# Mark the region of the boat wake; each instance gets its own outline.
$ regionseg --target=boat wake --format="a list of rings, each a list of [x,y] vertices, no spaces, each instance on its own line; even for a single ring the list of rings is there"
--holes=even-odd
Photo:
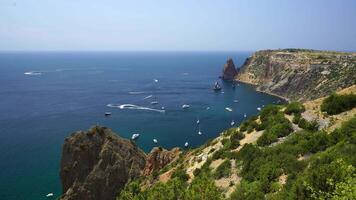
[[[42,74],[42,72],[38,71],[31,71],[23,73],[26,75],[35,76],[43,75]]]
[[[127,92],[132,95],[144,94],[146,92],[140,91],[133,91],[131,92]]]
[[[132,104],[120,104],[122,105],[116,104],[108,104],[107,106],[109,107],[122,109],[126,109],[141,110],[153,111],[163,113],[165,112],[165,110],[155,109],[147,107],[139,106]]]
[[[143,100],[148,99],[152,97],[153,97],[153,95],[149,95],[145,97],[144,96]]]

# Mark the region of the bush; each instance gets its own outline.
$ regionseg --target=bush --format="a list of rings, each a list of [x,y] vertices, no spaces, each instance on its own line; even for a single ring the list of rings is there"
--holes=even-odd
[[[293,102],[289,103],[286,107],[286,108],[284,112],[289,115],[292,114],[300,114],[305,111],[305,108],[303,104],[299,102]]]
[[[315,120],[314,120],[311,122],[309,122],[303,118],[301,118],[298,123],[298,127],[302,128],[303,129],[313,131],[317,131],[319,127],[318,122]]]
[[[348,94],[344,95],[332,94],[324,100],[321,106],[321,111],[326,112],[330,115],[333,115],[338,114],[345,111],[353,109],[355,106],[356,108],[356,95],[354,94]]]
[[[196,168],[193,172],[193,174],[196,178],[201,172],[201,169],[200,168]]]
[[[231,163],[229,159],[227,160],[226,160],[218,166],[214,174],[214,176],[217,180],[218,179],[225,177],[229,177],[231,174]]]
[[[296,115],[295,113],[292,121],[293,123],[298,125],[300,120],[302,117],[300,113],[297,113]]]
[[[186,174],[185,170],[181,168],[177,168],[173,173],[171,177],[173,178],[177,178],[182,181],[184,182],[188,181],[190,177],[188,176],[190,175]]]
[[[262,136],[258,138],[257,143],[260,146],[266,146],[271,144],[277,141],[278,141],[278,139],[276,135],[272,133],[265,131],[265,132]]]
[[[272,134],[276,135],[278,137],[284,137],[290,134],[293,130],[292,125],[289,123],[278,123],[280,124],[276,124],[269,129],[268,132],[270,132]]]

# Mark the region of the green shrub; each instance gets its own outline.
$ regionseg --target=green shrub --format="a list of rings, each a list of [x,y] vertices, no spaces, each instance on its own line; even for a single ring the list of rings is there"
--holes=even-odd
[[[333,115],[338,114],[345,111],[353,109],[355,106],[356,108],[356,95],[354,94],[349,94],[343,95],[333,94],[323,100],[321,107],[321,111],[326,112],[330,115]]]
[[[266,146],[271,144],[277,141],[278,141],[278,139],[276,135],[270,132],[267,132],[265,131],[262,136],[258,138],[257,143],[260,146]]]
[[[299,127],[303,129],[313,131],[317,131],[319,127],[318,122],[315,120],[314,120],[310,122],[309,122],[303,118],[301,118],[298,123],[298,127]]]
[[[300,113],[297,113],[296,115],[295,113],[292,121],[293,123],[298,125],[300,120],[302,117]]]
[[[189,180],[189,175],[187,174],[186,173],[184,169],[179,167],[179,168],[176,169],[173,173],[171,177],[173,178],[177,178],[182,181],[185,182]]]
[[[215,171],[214,176],[217,180],[218,179],[225,177],[229,177],[231,174],[231,163],[229,159],[227,160],[226,160],[217,167]]]
[[[201,169],[200,168],[196,168],[193,172],[193,174],[196,178],[201,172]]]
[[[264,200],[265,198],[264,193],[263,193],[261,188],[261,184],[259,181],[253,182],[242,181],[241,184],[238,184],[234,192],[231,194],[230,199],[233,200]]]
[[[289,115],[292,114],[299,114],[305,111],[305,108],[303,104],[299,102],[293,102],[289,103],[286,107],[286,108],[284,112]]]

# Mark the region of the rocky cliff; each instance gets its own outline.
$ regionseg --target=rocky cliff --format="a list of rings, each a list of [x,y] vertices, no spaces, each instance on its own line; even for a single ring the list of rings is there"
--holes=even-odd
[[[104,127],[96,126],[85,132],[79,131],[66,138],[63,147],[61,162],[60,175],[63,191],[62,200],[74,200],[81,199],[92,200],[97,199],[108,200],[115,199],[119,192],[124,186],[126,182],[136,177],[140,176],[141,172],[145,165],[146,156],[143,151],[137,148],[136,145],[128,140],[120,138],[109,129]]]
[[[169,151],[160,147],[154,147],[148,155],[146,165],[143,171],[143,175],[146,176],[147,176],[153,173],[154,171],[162,169],[163,167],[172,162],[178,158],[181,152],[179,148],[173,148],[173,149]]]
[[[304,101],[318,98],[329,94],[334,91],[351,86],[355,84],[356,76],[356,53],[348,53],[324,51],[307,50],[301,49],[285,49],[283,50],[265,50],[256,52],[246,60],[236,78],[237,80],[251,84],[258,85],[257,90],[282,96],[292,100]]]
[[[223,70],[221,78],[224,80],[230,81],[234,80],[234,79],[237,74],[237,70],[234,64],[232,59],[230,58],[229,58],[226,63],[225,65],[224,63]]]

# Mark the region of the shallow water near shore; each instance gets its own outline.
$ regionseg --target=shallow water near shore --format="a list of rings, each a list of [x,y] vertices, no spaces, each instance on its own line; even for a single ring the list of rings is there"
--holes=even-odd
[[[140,133],[136,143],[147,152],[156,145],[151,141],[156,137],[158,145],[168,149],[177,146],[183,147],[185,142],[189,142],[189,147],[196,147],[217,136],[223,130],[229,127],[232,120],[238,125],[244,118],[245,113],[248,117],[258,113],[257,107],[277,102],[280,98],[255,91],[253,86],[241,83],[234,89],[230,83],[221,83],[223,88],[222,92],[215,92],[211,89],[214,82],[218,80],[223,65],[229,56],[233,59],[236,66],[240,66],[251,53],[247,52],[99,52],[61,52],[11,53],[1,52],[0,57],[0,153],[0,199],[49,199],[44,196],[50,192],[54,193],[53,200],[61,194],[59,174],[61,147],[65,137],[77,130],[86,130],[97,124],[109,127],[122,137],[129,138],[135,133]],[[197,119],[199,119],[202,135],[198,135]],[[190,108],[182,110],[182,104],[189,104]],[[104,112],[111,112],[111,116],[105,117]],[[226,111],[226,107],[232,108],[232,112]],[[130,106],[120,106],[124,104],[133,104]]]

